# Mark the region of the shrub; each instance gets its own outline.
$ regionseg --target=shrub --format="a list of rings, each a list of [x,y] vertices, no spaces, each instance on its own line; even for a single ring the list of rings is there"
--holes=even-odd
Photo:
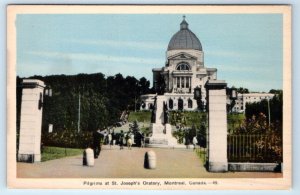
[[[244,123],[240,127],[235,129],[231,135],[236,136],[252,137],[247,142],[252,151],[256,151],[257,153],[253,159],[247,159],[247,160],[259,162],[282,162],[283,147],[282,144],[282,123],[278,121],[271,123],[269,127],[267,121],[267,117],[263,113],[259,113],[258,117],[254,116],[248,120],[246,119]],[[241,142],[244,138],[242,139],[237,139],[236,145],[247,147]],[[242,152],[245,148],[239,148]],[[242,158],[236,160],[244,161]]]
[[[57,132],[49,133],[44,133],[42,136],[42,145],[49,146],[63,147],[74,148],[85,148],[92,144],[93,142],[92,136],[92,132],[79,132],[72,130],[66,130]]]

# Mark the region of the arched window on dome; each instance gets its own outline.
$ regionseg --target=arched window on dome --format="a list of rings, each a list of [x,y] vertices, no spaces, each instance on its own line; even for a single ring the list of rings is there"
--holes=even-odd
[[[190,68],[188,64],[186,63],[180,63],[176,68],[176,70],[190,70]]]

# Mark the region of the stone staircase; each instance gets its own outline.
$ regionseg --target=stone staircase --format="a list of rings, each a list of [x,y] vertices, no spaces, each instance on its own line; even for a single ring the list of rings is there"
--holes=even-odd
[[[168,145],[168,139],[164,138],[151,138],[153,139],[149,138],[151,139],[149,140],[151,144],[155,144],[158,145],[156,144],[163,145]]]

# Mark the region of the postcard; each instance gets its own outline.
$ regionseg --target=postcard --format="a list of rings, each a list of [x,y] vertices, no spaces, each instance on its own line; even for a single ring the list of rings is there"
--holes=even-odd
[[[7,184],[9,188],[90,189],[124,189],[169,190],[287,190],[291,188],[292,168],[292,152],[291,39],[291,5],[286,5],[7,5]]]

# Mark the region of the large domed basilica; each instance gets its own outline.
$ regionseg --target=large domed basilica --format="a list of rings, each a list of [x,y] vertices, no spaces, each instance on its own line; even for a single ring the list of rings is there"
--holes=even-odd
[[[194,98],[194,88],[201,88],[203,108],[206,103],[206,90],[203,88],[206,82],[211,79],[216,80],[217,78],[217,68],[208,68],[204,66],[204,52],[200,41],[194,33],[189,29],[189,25],[183,16],[183,20],[180,24],[180,30],[173,35],[168,45],[168,50],[167,48],[165,66],[161,68],[156,68],[152,69],[153,75],[153,86],[158,89],[162,84],[161,80],[163,80],[163,91],[167,101],[168,110],[196,110],[198,107],[196,100]],[[150,109],[154,102],[154,98],[155,94],[150,94],[146,95],[142,95],[141,98],[142,104],[141,109],[146,110]]]
[[[181,22],[180,26],[180,30],[175,34],[174,34],[169,43],[168,48],[168,52],[169,50],[188,49],[192,49],[202,51],[202,46],[199,40],[195,34],[191,31],[188,28],[188,24],[185,20],[185,19]]]

